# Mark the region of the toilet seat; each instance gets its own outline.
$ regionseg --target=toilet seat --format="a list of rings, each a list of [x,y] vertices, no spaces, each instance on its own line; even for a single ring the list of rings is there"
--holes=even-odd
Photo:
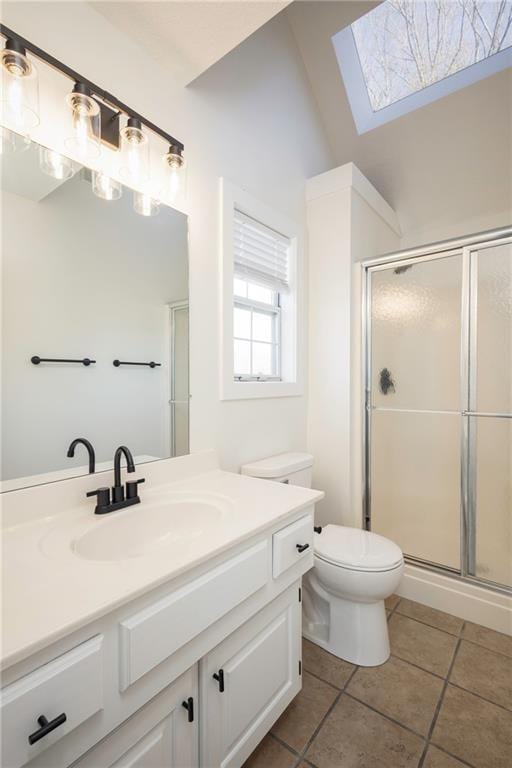
[[[368,572],[383,572],[393,570],[402,566],[403,562],[402,550],[393,542],[375,533],[355,528],[330,524],[324,527],[321,533],[315,535],[315,556],[323,561],[340,568],[353,571]]]

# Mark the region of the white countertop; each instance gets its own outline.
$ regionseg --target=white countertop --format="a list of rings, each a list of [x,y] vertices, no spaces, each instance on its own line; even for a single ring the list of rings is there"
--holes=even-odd
[[[206,535],[194,537],[188,542],[161,547],[147,555],[114,561],[82,559],[66,544],[66,533],[104,525],[115,515],[122,515],[125,510],[101,516],[94,515],[94,500],[88,500],[65,511],[38,518],[34,516],[4,529],[2,575],[3,593],[2,668],[6,668],[116,608],[187,571],[271,526],[290,515],[319,501],[323,496],[322,492],[247,477],[215,469],[186,479],[152,487],[149,482],[141,488],[142,503],[130,508],[142,516],[150,504],[172,493],[202,494],[229,506],[230,510]]]

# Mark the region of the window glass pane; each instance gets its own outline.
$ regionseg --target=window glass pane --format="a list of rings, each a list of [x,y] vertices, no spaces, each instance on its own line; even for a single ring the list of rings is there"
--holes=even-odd
[[[274,293],[271,289],[265,288],[255,284],[248,283],[248,298],[255,301],[260,301],[258,302],[274,305]]]
[[[273,320],[274,316],[266,313],[253,312],[253,339],[260,341],[271,342],[273,341]]]
[[[251,335],[251,314],[250,310],[242,309],[238,307],[234,307],[234,337],[241,338],[250,339]]]
[[[246,375],[251,373],[251,357],[250,353],[251,343],[247,341],[234,340],[234,366],[235,374],[242,374]]]
[[[253,373],[256,375],[261,374],[266,375],[270,375],[273,373],[272,358],[272,345],[255,342],[253,344]]]
[[[236,277],[234,279],[234,295],[242,297],[247,297],[247,282]]]

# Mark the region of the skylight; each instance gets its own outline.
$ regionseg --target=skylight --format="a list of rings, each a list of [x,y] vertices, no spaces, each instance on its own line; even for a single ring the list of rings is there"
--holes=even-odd
[[[512,0],[387,0],[332,38],[356,124],[360,133],[364,132],[490,75],[512,64]]]

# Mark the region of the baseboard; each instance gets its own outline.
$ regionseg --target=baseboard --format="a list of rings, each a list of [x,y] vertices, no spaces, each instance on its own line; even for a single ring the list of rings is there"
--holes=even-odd
[[[419,567],[407,564],[404,570],[404,574],[397,592],[400,596],[410,599],[500,632],[512,635],[512,596],[500,593]]]

